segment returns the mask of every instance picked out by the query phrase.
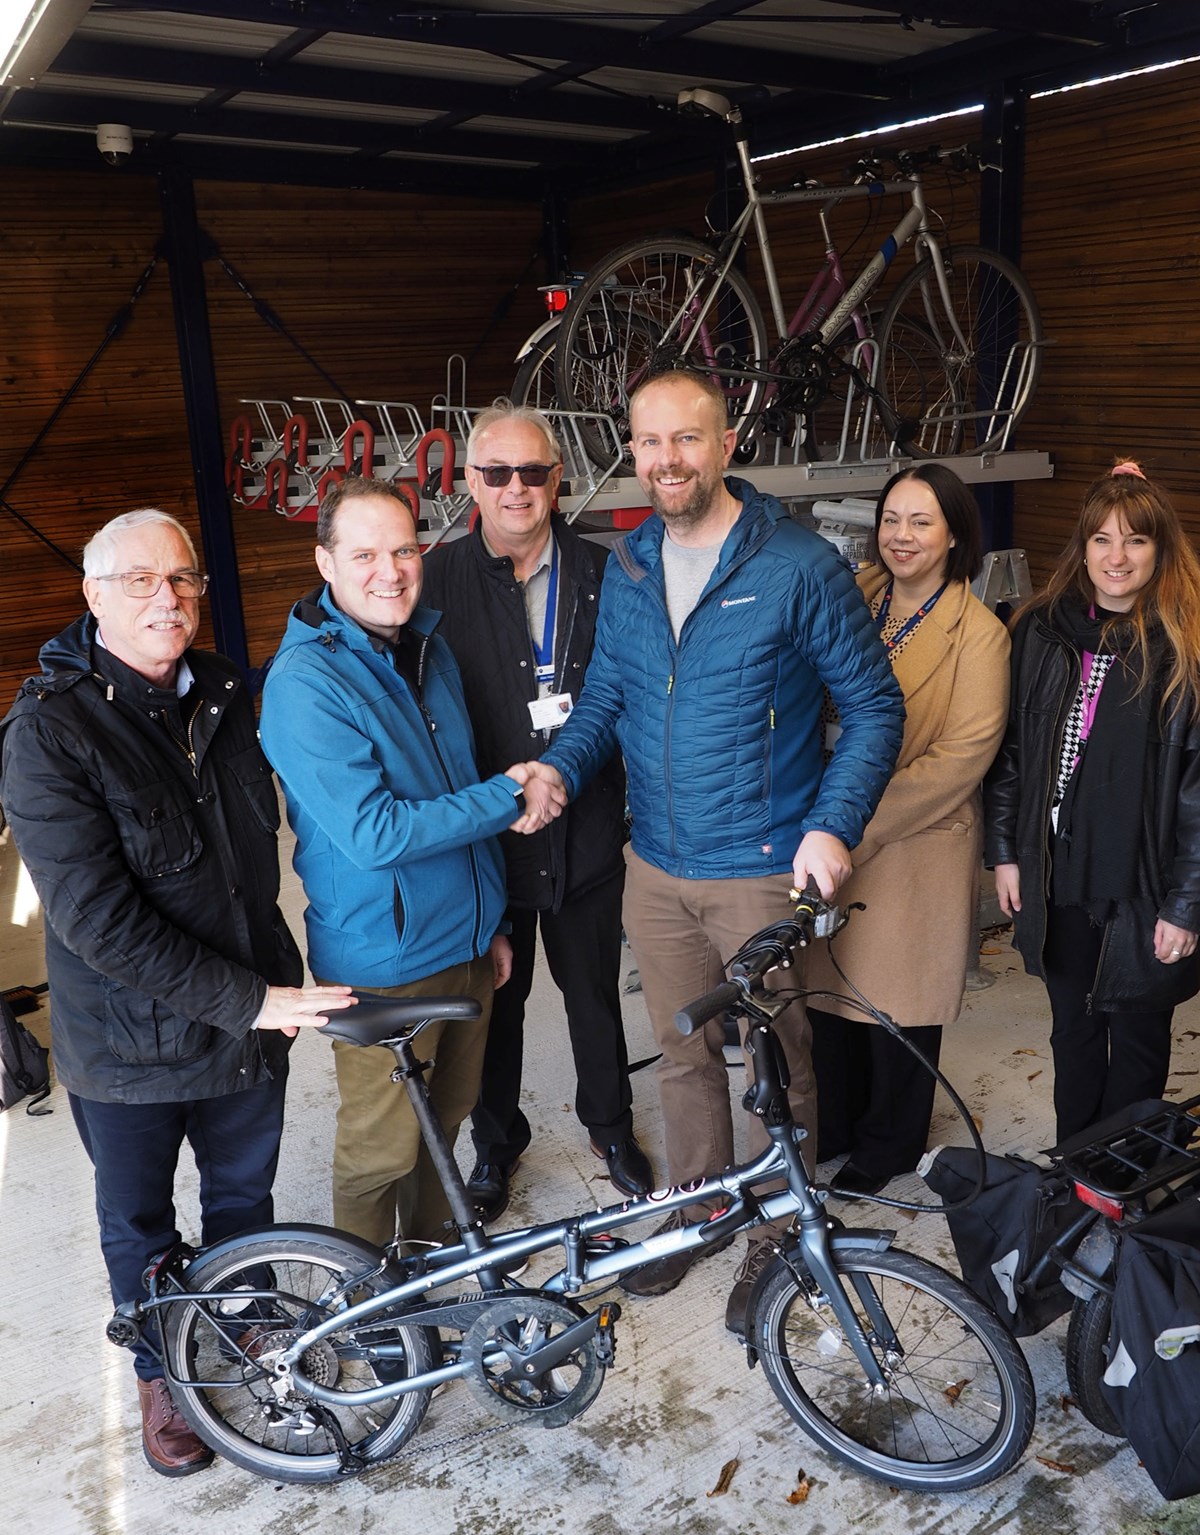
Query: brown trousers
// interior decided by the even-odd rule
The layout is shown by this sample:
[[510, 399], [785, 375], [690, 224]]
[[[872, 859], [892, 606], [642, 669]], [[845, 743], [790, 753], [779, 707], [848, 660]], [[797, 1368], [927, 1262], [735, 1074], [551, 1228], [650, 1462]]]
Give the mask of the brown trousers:
[[[675, 1011], [725, 980], [724, 963], [756, 930], [790, 915], [791, 874], [716, 880], [678, 879], [647, 863], [628, 848], [623, 920], [638, 966], [651, 1023], [661, 1055], [658, 1076], [670, 1180], [679, 1185], [720, 1171], [734, 1161], [733, 1122], [720, 1019], [685, 1038], [674, 1024]], [[803, 1003], [797, 1000], [781, 1014], [775, 1024], [792, 1075], [789, 1096], [794, 1119], [809, 1132], [802, 1149], [810, 1172], [815, 1164], [816, 1091], [811, 1062], [811, 1037]], [[748, 1143], [752, 1156], [761, 1153], [769, 1141], [758, 1119], [750, 1118]], [[803, 984], [798, 965], [796, 985]]]
[[[359, 1047], [333, 1041], [334, 1059], [339, 1092], [333, 1168], [333, 1224], [382, 1247], [399, 1237], [428, 1242], [444, 1241], [450, 1209], [422, 1139], [405, 1087], [390, 1080], [396, 1058], [384, 1047]], [[487, 955], [413, 983], [376, 991], [379, 996], [396, 997], [472, 995], [484, 1009], [479, 1020], [432, 1023], [417, 1037], [417, 1058], [434, 1062], [426, 1078], [434, 1106], [453, 1146], [461, 1123], [471, 1112], [478, 1094], [493, 993], [491, 957]]]

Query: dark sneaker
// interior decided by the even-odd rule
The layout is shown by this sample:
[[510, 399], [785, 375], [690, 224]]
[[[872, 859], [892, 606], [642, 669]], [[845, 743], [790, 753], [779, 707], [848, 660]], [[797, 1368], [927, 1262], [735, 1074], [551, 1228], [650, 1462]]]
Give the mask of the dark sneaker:
[[727, 1330], [744, 1339], [746, 1335], [748, 1306], [753, 1289], [760, 1276], [776, 1255], [777, 1243], [771, 1235], [755, 1234], [748, 1238], [747, 1251], [738, 1270], [727, 1301], [725, 1324]]
[[[620, 1280], [621, 1287], [629, 1294], [637, 1296], [656, 1296], [664, 1294], [675, 1288], [695, 1263], [729, 1246], [733, 1239], [731, 1235], [716, 1242], [669, 1254], [632, 1270]], [[654, 1235], [671, 1230], [679, 1230], [691, 1223], [683, 1210], [672, 1213], [655, 1231]]]

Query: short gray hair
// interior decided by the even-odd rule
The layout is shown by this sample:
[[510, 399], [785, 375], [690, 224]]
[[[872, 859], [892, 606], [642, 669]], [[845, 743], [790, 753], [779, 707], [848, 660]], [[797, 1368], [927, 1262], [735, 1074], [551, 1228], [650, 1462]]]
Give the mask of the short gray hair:
[[84, 548], [82, 556], [85, 577], [92, 578], [119, 573], [115, 570], [118, 543], [122, 534], [138, 527], [156, 524], [168, 526], [177, 531], [187, 547], [192, 566], [196, 568], [196, 555], [194, 543], [186, 528], [174, 517], [157, 508], [142, 508], [115, 517], [97, 531]]
[[548, 419], [541, 411], [529, 406], [518, 405], [506, 396], [498, 396], [491, 406], [478, 414], [474, 419], [466, 446], [467, 463], [473, 463], [479, 439], [494, 426], [509, 421], [524, 422], [534, 427], [542, 434], [554, 464], [561, 463], [563, 458], [562, 448], [553, 427]]

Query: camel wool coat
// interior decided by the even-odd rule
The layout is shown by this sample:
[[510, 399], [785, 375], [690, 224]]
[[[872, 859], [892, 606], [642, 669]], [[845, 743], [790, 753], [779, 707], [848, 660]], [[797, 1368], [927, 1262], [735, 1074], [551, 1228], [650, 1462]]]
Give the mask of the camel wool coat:
[[[852, 853], [853, 873], [837, 897], [841, 907], [860, 900], [866, 905], [833, 940], [833, 951], [848, 978], [875, 1004], [904, 1026], [938, 1026], [953, 1022], [959, 1014], [967, 969], [976, 960], [978, 891], [983, 839], [981, 782], [1000, 745], [1007, 720], [1010, 640], [1004, 625], [979, 602], [965, 582], [953, 582], [894, 658], [894, 672], [903, 692], [907, 719], [898, 764], [859, 846]], [[808, 950], [807, 987], [846, 990], [829, 960], [828, 943], [822, 940]], [[888, 570], [871, 565], [856, 578], [869, 603], [891, 580]], [[863, 1012], [825, 997], [812, 997], [814, 1007], [862, 1020]]]

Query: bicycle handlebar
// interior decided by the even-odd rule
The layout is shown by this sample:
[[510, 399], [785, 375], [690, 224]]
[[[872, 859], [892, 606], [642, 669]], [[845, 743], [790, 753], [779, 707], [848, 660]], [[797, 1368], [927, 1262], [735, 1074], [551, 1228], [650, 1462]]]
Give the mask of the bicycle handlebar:
[[840, 926], [840, 914], [835, 906], [822, 900], [814, 884], [810, 882], [801, 894], [791, 893], [795, 903], [792, 917], [763, 929], [747, 940], [729, 962], [731, 978], [703, 996], [684, 1005], [675, 1015], [675, 1024], [682, 1035], [689, 1036], [708, 1022], [742, 1003], [749, 1001], [760, 987], [765, 975], [772, 970], [789, 966], [795, 949], [805, 947], [811, 942], [817, 924], [824, 918], [830, 919], [828, 931]]

